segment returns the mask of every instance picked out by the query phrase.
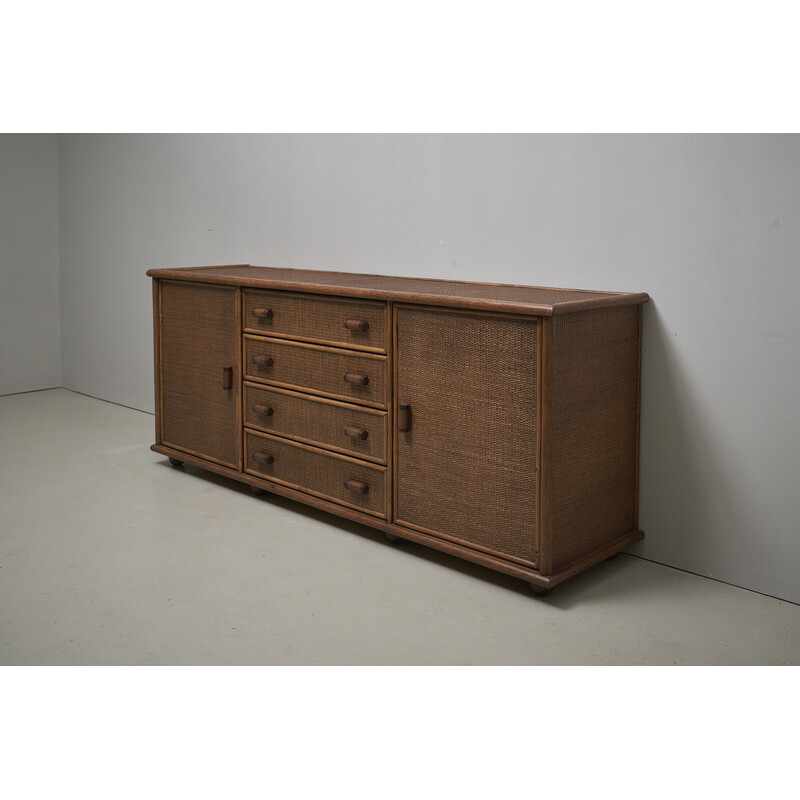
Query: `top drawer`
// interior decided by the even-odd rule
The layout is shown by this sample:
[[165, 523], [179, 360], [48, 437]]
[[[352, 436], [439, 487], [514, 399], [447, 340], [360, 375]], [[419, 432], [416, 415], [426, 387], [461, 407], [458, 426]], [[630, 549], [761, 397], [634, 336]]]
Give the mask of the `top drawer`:
[[330, 297], [279, 291], [257, 290], [245, 290], [243, 324], [245, 332], [267, 335], [271, 337], [290, 338], [315, 343], [333, 344], [350, 348], [382, 353], [386, 352], [387, 328], [387, 306], [385, 302]]

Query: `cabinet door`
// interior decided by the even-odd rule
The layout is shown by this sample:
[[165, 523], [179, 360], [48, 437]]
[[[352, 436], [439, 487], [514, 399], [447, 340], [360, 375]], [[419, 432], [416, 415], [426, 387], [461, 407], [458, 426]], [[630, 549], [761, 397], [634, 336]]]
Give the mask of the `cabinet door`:
[[395, 522], [517, 561], [536, 564], [536, 509], [537, 319], [398, 305], [396, 309], [396, 329]]
[[237, 308], [237, 289], [230, 287], [165, 281], [160, 284], [161, 439], [164, 445], [191, 452], [235, 469], [240, 469], [241, 436], [240, 429], [240, 383], [238, 357], [241, 336]]

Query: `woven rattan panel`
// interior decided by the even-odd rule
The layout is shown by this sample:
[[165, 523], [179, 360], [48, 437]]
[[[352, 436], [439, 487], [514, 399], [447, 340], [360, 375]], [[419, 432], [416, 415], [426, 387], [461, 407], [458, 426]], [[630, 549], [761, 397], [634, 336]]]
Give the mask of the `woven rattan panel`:
[[[279, 335], [340, 346], [385, 351], [387, 330], [387, 304], [379, 301], [330, 298], [318, 295], [253, 290], [245, 290], [244, 295], [244, 307], [243, 324], [246, 331], [269, 336]], [[346, 327], [347, 321], [365, 323], [366, 331]], [[271, 311], [270, 316], [256, 316], [252, 313], [256, 308]]]
[[[322, 450], [267, 435], [246, 431], [246, 471], [306, 492], [383, 517], [386, 515], [386, 468], [357, 461]], [[353, 491], [345, 485], [349, 480], [367, 485], [367, 492]], [[270, 465], [255, 457], [256, 452], [270, 455], [274, 460]]]
[[639, 306], [594, 311], [555, 318], [555, 342], [553, 372], [553, 452], [552, 475], [553, 541], [553, 571], [557, 572], [582, 556], [635, 529], [635, 496], [638, 402]]
[[[386, 357], [366, 353], [292, 342], [285, 340], [245, 336], [245, 377], [280, 385], [286, 388], [296, 388], [375, 407], [386, 408]], [[272, 365], [259, 365], [253, 361], [254, 357], [266, 357], [274, 359]], [[365, 377], [368, 382], [364, 385], [346, 380], [344, 375]]]
[[247, 383], [245, 387], [244, 424], [281, 436], [285, 436], [357, 457], [386, 463], [386, 412], [264, 386], [258, 386]]
[[[203, 284], [162, 282], [161, 287], [161, 378], [163, 405], [163, 443], [210, 457], [238, 469], [241, 436], [237, 426], [237, 413], [240, 397], [238, 367], [239, 333], [237, 329], [236, 289]], [[232, 389], [223, 390], [223, 370], [225, 366], [233, 366]]]
[[409, 524], [470, 545], [527, 562], [536, 563], [535, 523], [536, 467], [537, 325], [536, 320], [397, 306], [397, 401], [411, 406], [411, 431], [397, 434], [396, 519], [399, 524]]

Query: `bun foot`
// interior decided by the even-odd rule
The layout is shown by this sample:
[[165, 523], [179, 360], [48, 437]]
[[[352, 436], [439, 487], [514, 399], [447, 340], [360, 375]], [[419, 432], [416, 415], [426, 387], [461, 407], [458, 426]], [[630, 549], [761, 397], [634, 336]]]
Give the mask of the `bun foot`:
[[260, 487], [254, 485], [250, 485], [251, 492], [257, 496], [260, 496], [268, 494], [268, 491]]
[[385, 532], [386, 538], [391, 542], [397, 542], [402, 543], [406, 541], [406, 540], [399, 536], [395, 534], [389, 532]]
[[544, 597], [550, 594], [553, 589], [545, 587], [535, 583], [530, 583], [530, 588], [533, 594], [540, 597]]
[[176, 467], [180, 467], [184, 465], [184, 461], [178, 459], [170, 456], [169, 461], [172, 465]]

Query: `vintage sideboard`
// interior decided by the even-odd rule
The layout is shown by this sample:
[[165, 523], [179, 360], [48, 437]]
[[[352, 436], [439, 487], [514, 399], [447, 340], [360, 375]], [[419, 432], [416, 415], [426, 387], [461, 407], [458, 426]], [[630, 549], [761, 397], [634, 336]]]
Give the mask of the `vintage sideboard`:
[[236, 265], [149, 270], [153, 283], [156, 413], [155, 450], [176, 465], [189, 463], [379, 529], [391, 539], [410, 539], [527, 581], [539, 595], [583, 569], [612, 556], [643, 536], [637, 524], [641, 319], [646, 294], [560, 289]]

